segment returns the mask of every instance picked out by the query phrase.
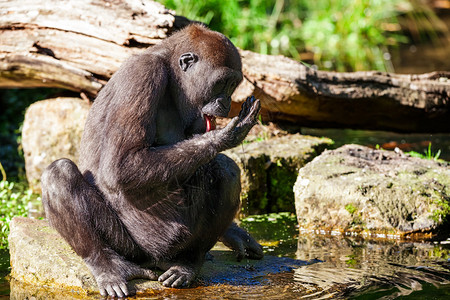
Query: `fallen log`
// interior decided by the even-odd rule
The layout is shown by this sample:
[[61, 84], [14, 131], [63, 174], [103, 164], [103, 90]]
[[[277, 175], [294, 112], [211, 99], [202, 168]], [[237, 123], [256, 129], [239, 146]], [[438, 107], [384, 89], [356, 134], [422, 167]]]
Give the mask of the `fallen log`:
[[128, 56], [156, 43], [167, 37], [176, 28], [174, 12], [155, 2], [130, 0], [123, 1], [89, 0], [71, 0], [45, 1], [23, 0], [6, 1], [0, 0], [0, 88], [27, 87], [60, 87], [76, 91], [82, 91], [94, 96]]
[[[85, 93], [93, 99], [96, 94], [127, 57], [159, 42], [173, 32], [189, 23], [185, 18], [175, 16], [174, 12], [153, 1], [62, 0], [58, 1], [28, 0], [0, 0], [0, 88], [58, 87]], [[450, 72], [437, 72], [419, 75], [407, 75], [372, 72], [339, 73], [314, 70], [300, 63], [284, 57], [263, 55], [241, 50], [245, 80], [234, 93], [232, 114], [236, 114], [242, 101], [251, 94], [261, 98], [263, 119], [269, 121], [289, 121], [302, 126], [321, 127], [337, 127], [415, 132], [450, 132]]]
[[249, 51], [241, 51], [245, 78], [249, 81], [248, 88], [252, 94], [261, 100], [267, 119], [280, 121], [285, 120], [312, 127], [332, 127], [387, 130], [403, 132], [450, 132], [450, 72], [435, 72], [417, 75], [393, 74], [373, 71], [365, 72], [353, 72], [345, 73], [318, 71], [285, 57], [256, 54]]

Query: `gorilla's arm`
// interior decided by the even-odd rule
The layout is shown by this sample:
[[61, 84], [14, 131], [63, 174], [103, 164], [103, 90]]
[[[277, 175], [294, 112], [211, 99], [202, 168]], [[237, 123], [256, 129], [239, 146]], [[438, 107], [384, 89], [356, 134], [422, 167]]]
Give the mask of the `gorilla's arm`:
[[120, 168], [112, 168], [118, 171], [114, 176], [118, 179], [117, 184], [126, 190], [132, 190], [138, 188], [156, 186], [167, 183], [171, 180], [176, 180], [182, 182], [189, 178], [197, 169], [197, 168], [213, 159], [218, 153], [226, 149], [236, 146], [243, 141], [249, 130], [253, 127], [260, 109], [259, 101], [253, 98], [249, 98], [245, 103], [239, 116], [234, 118], [225, 128], [208, 132], [204, 134], [195, 136], [190, 139], [179, 142], [173, 145], [154, 147], [148, 147], [126, 153], [120, 161]]
[[[174, 101], [173, 92], [168, 85], [169, 76], [168, 65], [160, 56], [148, 52], [133, 57], [111, 78], [110, 82], [100, 94], [96, 101], [101, 101], [92, 113], [104, 116], [95, 119], [97, 123], [86, 125], [88, 134], [92, 135], [92, 139], [85, 139], [92, 143], [99, 143], [97, 136], [101, 138], [99, 150], [102, 158], [98, 165], [98, 173], [103, 177], [97, 179], [107, 188], [113, 190], [131, 191], [144, 189], [166, 184], [172, 181], [184, 182], [188, 178], [202, 165], [207, 163], [215, 157], [219, 152], [237, 145], [243, 140], [256, 121], [260, 108], [259, 100], [252, 98], [247, 99], [242, 108], [240, 115], [236, 117], [223, 129], [211, 131], [171, 145], [155, 146], [157, 109], [163, 101]], [[186, 118], [190, 116], [184, 116], [185, 112], [180, 112], [172, 118], [180, 116]], [[94, 156], [90, 153], [84, 153], [84, 157]]]

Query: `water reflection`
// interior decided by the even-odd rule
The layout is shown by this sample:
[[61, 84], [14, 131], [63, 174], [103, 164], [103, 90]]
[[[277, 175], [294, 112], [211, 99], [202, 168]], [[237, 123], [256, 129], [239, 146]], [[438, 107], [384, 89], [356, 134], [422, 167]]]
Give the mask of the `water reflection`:
[[[206, 278], [199, 278], [195, 285], [186, 289], [168, 289], [156, 290], [149, 294], [139, 295], [138, 299], [318, 299], [397, 299], [450, 299], [450, 242], [438, 243], [403, 242], [399, 240], [380, 239], [376, 240], [365, 240], [359, 237], [351, 237], [316, 235], [298, 235], [291, 225], [284, 227], [283, 240], [270, 241], [272, 224], [263, 222], [256, 233], [262, 239], [267, 255], [278, 256], [272, 259], [266, 258], [263, 262], [265, 272], [254, 261], [248, 260], [243, 267], [234, 265], [233, 260], [229, 259], [231, 267], [225, 276], [214, 276], [225, 279], [216, 281]], [[15, 281], [11, 281], [11, 299], [102, 299], [99, 294], [89, 295], [82, 295], [73, 291], [59, 291], [42, 287], [27, 286]], [[281, 224], [286, 224], [290, 222], [287, 218], [283, 218]], [[294, 267], [283, 268], [283, 265]], [[266, 236], [261, 236], [265, 230]], [[272, 262], [273, 268], [269, 266]]]
[[365, 241], [361, 239], [353, 239], [329, 236], [310, 236], [299, 238], [298, 243], [297, 258], [305, 260], [315, 259], [322, 262], [300, 267], [295, 270], [294, 280], [309, 287], [308, 295], [303, 296], [304, 299], [315, 299], [329, 296], [362, 299], [394, 299], [401, 296], [409, 296], [413, 298], [420, 292], [422, 298], [424, 295], [435, 296], [437, 292], [450, 297], [450, 275], [449, 271], [450, 262], [448, 258], [449, 249], [447, 245], [427, 243], [412, 243], [396, 241]]

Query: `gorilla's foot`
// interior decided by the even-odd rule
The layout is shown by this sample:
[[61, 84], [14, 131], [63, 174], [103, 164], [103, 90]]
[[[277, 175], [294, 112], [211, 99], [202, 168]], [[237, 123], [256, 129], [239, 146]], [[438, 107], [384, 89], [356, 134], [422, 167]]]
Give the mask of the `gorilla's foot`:
[[139, 278], [154, 280], [157, 280], [157, 275], [151, 270], [143, 268], [131, 262], [127, 261], [119, 255], [108, 253], [110, 257], [106, 260], [93, 258], [95, 259], [90, 258], [83, 259], [92, 273], [98, 285], [101, 296], [122, 297], [129, 296], [135, 292], [130, 292], [126, 284], [128, 280]]
[[186, 287], [190, 285], [196, 276], [196, 271], [190, 267], [179, 265], [174, 264], [165, 272], [157, 279], [166, 287], [179, 288]]

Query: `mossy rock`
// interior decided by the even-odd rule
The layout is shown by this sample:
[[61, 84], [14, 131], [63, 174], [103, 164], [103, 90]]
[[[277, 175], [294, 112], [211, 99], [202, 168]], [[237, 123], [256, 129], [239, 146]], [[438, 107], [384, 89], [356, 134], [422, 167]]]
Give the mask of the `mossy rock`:
[[434, 234], [446, 230], [449, 223], [450, 211], [450, 167], [448, 163], [417, 158], [398, 152], [371, 149], [367, 147], [355, 145], [347, 145], [338, 149], [325, 152], [301, 169], [295, 185], [296, 209], [300, 227], [308, 228], [319, 228], [333, 230], [369, 231], [403, 235], [422, 232], [426, 232]]
[[241, 169], [241, 180], [242, 190], [241, 194], [243, 215], [256, 214], [285, 211], [294, 211], [294, 196], [292, 189], [297, 176], [298, 170], [322, 152], [328, 147], [332, 145], [333, 141], [327, 138], [319, 138], [297, 134], [277, 137], [242, 145], [224, 152], [225, 154], [234, 159]]

